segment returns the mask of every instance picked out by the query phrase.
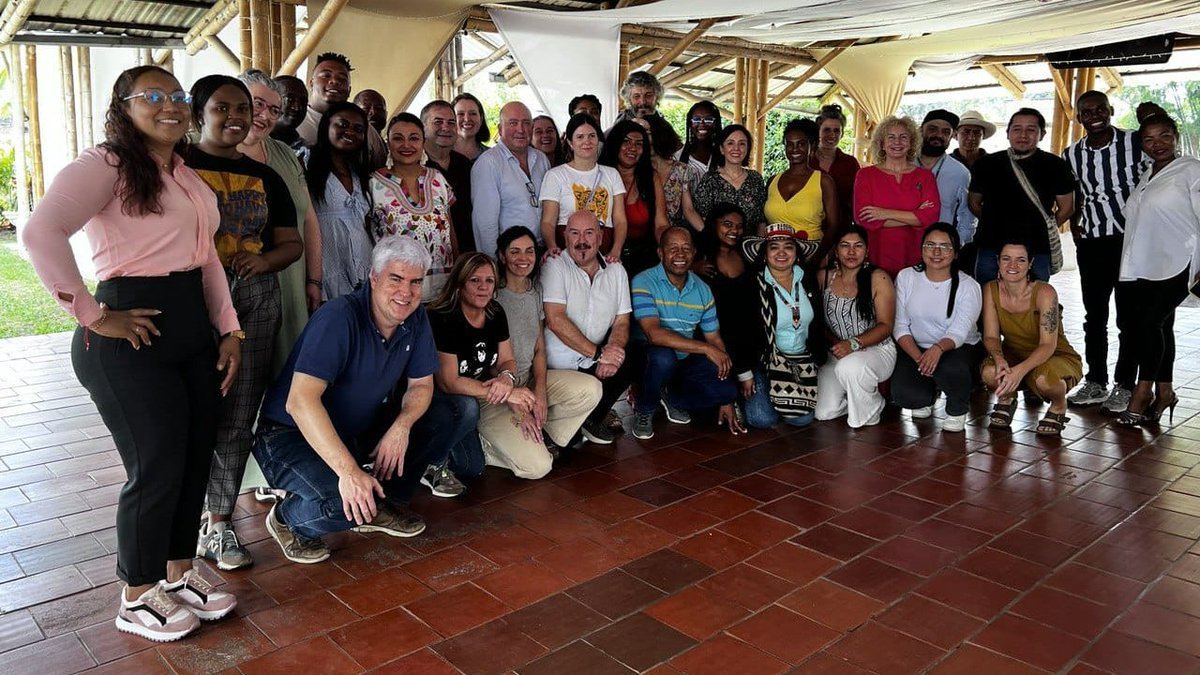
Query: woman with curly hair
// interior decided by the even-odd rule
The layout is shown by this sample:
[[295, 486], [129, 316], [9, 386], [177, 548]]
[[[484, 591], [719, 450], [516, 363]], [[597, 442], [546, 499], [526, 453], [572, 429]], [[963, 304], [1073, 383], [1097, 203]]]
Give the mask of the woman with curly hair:
[[[116, 629], [156, 641], [178, 640], [196, 629], [200, 620], [226, 616], [237, 605], [233, 595], [213, 588], [193, 567], [196, 538], [213, 451], [222, 394], [228, 392], [239, 370], [242, 334], [213, 240], [220, 221], [217, 198], [196, 172], [184, 166], [179, 150], [188, 125], [192, 98], [169, 72], [152, 65], [125, 70], [116, 80], [106, 118], [104, 143], [83, 153], [60, 172], [20, 234], [38, 274], [55, 300], [79, 322], [70, 350], [76, 376], [91, 395], [123, 461], [128, 476], [116, 506], [117, 575], [126, 583], [117, 612]], [[85, 226], [99, 283], [94, 296], [84, 284], [67, 239]]]
[[927, 169], [913, 165], [920, 144], [919, 131], [911, 118], [890, 116], [879, 124], [872, 135], [871, 144], [873, 164], [860, 170], [855, 179], [853, 195], [853, 220], [870, 232], [869, 255], [871, 260], [894, 277], [902, 269], [921, 262], [921, 241], [924, 230], [939, 218], [940, 202], [935, 176]]

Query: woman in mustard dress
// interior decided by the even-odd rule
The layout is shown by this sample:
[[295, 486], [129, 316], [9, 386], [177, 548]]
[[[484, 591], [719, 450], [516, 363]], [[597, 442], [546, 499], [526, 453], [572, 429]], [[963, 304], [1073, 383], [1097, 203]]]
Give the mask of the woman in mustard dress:
[[827, 235], [838, 231], [840, 219], [837, 190], [832, 177], [818, 169], [810, 168], [809, 162], [812, 151], [817, 145], [818, 128], [815, 122], [805, 119], [794, 119], [787, 124], [783, 133], [784, 149], [789, 165], [788, 169], [769, 180], [764, 211], [768, 223], [787, 223], [793, 230], [797, 238], [820, 241]]
[[1057, 294], [1050, 284], [1035, 280], [1031, 273], [1031, 256], [1025, 243], [1008, 243], [1000, 249], [999, 257], [1000, 277], [984, 286], [983, 318], [984, 326], [983, 342], [988, 355], [982, 366], [982, 377], [988, 388], [996, 392], [997, 400], [990, 418], [990, 428], [1010, 429], [1016, 405], [1016, 392], [1022, 386], [1049, 403], [1049, 409], [1035, 429], [1038, 435], [1060, 436], [1068, 417], [1066, 395], [1082, 378], [1082, 360], [1068, 342], [1063, 331]]

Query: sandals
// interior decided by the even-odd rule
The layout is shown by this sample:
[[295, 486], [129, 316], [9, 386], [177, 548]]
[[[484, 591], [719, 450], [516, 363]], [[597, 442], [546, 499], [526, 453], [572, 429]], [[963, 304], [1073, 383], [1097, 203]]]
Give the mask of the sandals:
[[998, 401], [994, 406], [989, 421], [989, 428], [994, 429], [1011, 429], [1011, 423], [1014, 416], [1017, 403], [1016, 398], [1014, 397], [1006, 403]]
[[1061, 437], [1061, 434], [1066, 424], [1071, 419], [1064, 413], [1056, 413], [1048, 410], [1045, 417], [1040, 421], [1035, 429], [1035, 433], [1040, 436], [1048, 436]]

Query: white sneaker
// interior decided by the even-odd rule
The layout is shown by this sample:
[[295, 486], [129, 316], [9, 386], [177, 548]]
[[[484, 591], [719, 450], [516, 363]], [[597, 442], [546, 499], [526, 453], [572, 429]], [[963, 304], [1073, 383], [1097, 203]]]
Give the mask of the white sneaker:
[[175, 583], [163, 582], [163, 588], [167, 595], [178, 604], [188, 609], [201, 620], [211, 621], [220, 619], [229, 614], [237, 606], [237, 599], [230, 593], [218, 590], [201, 575], [198, 570], [192, 568]]
[[959, 415], [948, 415], [943, 422], [942, 429], [945, 432], [960, 432], [964, 431], [967, 417], [966, 413]]
[[931, 417], [933, 414], [933, 406], [927, 406], [919, 408], [910, 409], [911, 417], [914, 419], [925, 419]]
[[117, 630], [133, 634], [157, 642], [168, 642], [180, 639], [195, 631], [200, 625], [200, 620], [194, 613], [171, 598], [159, 582], [132, 601], [126, 600], [124, 590], [121, 591], [121, 602], [115, 622]]

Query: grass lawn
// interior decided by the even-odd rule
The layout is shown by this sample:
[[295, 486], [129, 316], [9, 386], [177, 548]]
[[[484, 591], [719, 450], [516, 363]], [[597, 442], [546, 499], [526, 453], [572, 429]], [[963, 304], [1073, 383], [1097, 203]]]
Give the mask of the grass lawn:
[[[77, 324], [65, 311], [61, 309], [42, 286], [29, 262], [22, 258], [13, 247], [17, 238], [12, 232], [2, 232], [0, 236], [0, 338], [43, 334], [73, 330]], [[94, 289], [94, 283], [89, 283], [89, 287]]]

